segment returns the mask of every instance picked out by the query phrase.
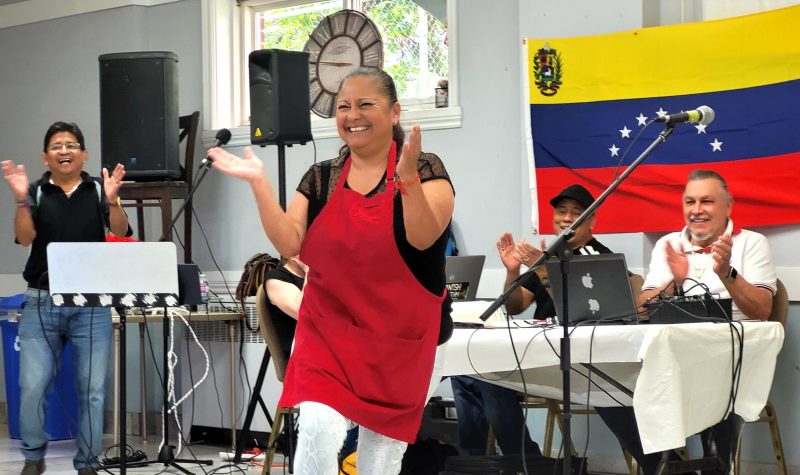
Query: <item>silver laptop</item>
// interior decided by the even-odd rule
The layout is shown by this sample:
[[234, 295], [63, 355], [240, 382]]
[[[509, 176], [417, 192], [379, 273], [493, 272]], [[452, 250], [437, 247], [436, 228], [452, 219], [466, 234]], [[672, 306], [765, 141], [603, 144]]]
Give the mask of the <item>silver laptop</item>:
[[[624, 254], [601, 254], [599, 255], [579, 255], [572, 258], [569, 264], [568, 289], [568, 313], [569, 325], [573, 326], [583, 321], [619, 322], [624, 319], [636, 319], [636, 306], [630, 285]], [[563, 296], [561, 266], [560, 261], [554, 258], [546, 262], [556, 313], [562, 322]]]
[[451, 297], [454, 301], [475, 299], [485, 259], [485, 255], [475, 255], [471, 256], [447, 256], [445, 269], [446, 275], [446, 287]]
[[178, 286], [177, 271], [177, 252], [173, 242], [142, 242], [120, 243], [92, 242], [54, 242], [47, 246], [48, 275], [50, 291], [54, 305], [75, 306], [158, 306], [169, 304], [177, 303]]

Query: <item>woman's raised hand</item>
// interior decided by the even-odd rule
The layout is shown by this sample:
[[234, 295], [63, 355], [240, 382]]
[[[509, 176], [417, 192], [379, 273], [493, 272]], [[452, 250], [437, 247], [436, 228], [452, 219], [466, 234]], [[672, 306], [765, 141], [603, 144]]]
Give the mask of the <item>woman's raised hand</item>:
[[421, 133], [419, 125], [413, 125], [408, 141], [403, 144], [400, 159], [397, 165], [396, 174], [403, 180], [413, 180], [417, 172], [417, 162], [421, 154]]
[[211, 159], [214, 168], [224, 173], [244, 180], [252, 183], [265, 176], [264, 171], [263, 162], [256, 156], [251, 147], [244, 148], [244, 158], [241, 158], [219, 147], [209, 149], [208, 155]]

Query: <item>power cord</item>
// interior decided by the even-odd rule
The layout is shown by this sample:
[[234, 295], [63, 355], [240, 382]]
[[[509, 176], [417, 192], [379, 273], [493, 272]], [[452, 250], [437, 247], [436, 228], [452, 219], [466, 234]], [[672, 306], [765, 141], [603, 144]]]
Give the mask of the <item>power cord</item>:
[[[153, 363], [153, 367], [157, 374], [160, 382], [159, 387], [162, 392], [162, 398], [164, 393], [163, 381], [163, 376], [158, 366], [158, 362], [155, 354], [147, 320], [144, 309], [140, 309], [144, 318], [146, 339], [147, 339], [150, 352]], [[196, 461], [198, 459], [185, 439], [180, 424], [177, 427], [177, 438], [185, 447]], [[162, 408], [162, 434], [164, 433], [166, 412], [167, 408]], [[207, 472], [201, 464], [199, 467], [205, 475]], [[179, 452], [175, 454], [176, 459], [180, 452]], [[176, 411], [175, 416], [176, 420], [178, 419]], [[169, 442], [167, 441], [162, 441], [162, 444]], [[162, 324], [167, 325], [166, 320]], [[158, 452], [161, 452], [160, 447]]]
[[[147, 458], [146, 454], [140, 450], [134, 450], [130, 445], [126, 445], [126, 451], [124, 459], [127, 462], [138, 462]], [[119, 457], [108, 457], [109, 450], [110, 451], [119, 447], [119, 443], [106, 449], [104, 453], [104, 458], [100, 460], [101, 464], [106, 465], [119, 465], [122, 459]]]

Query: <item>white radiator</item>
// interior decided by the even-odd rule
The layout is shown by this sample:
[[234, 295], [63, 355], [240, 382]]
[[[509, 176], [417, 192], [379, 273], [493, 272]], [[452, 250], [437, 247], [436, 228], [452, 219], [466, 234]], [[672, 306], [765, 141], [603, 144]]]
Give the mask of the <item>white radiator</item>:
[[[194, 395], [185, 401], [181, 410], [184, 433], [188, 435], [192, 425], [231, 429], [231, 385], [231, 373], [235, 387], [235, 418], [237, 430], [242, 428], [249, 403], [265, 350], [265, 343], [259, 332], [255, 333], [236, 322], [233, 326], [234, 343], [233, 347], [235, 360], [231, 371], [231, 346], [229, 342], [231, 328], [228, 322], [211, 322], [193, 321], [191, 325], [200, 342], [209, 354], [210, 364], [208, 377], [197, 389]], [[180, 386], [183, 395], [203, 375], [206, 363], [202, 352], [185, 331], [179, 356]], [[275, 376], [271, 361], [260, 394], [273, 417], [282, 386]], [[270, 428], [259, 404], [250, 428], [251, 431], [269, 432]], [[257, 328], [257, 318], [252, 297], [246, 304], [247, 318], [252, 328]], [[221, 303], [212, 301], [209, 305], [209, 312], [225, 311]], [[225, 306], [233, 309], [234, 303], [224, 302]], [[244, 344], [240, 344], [242, 327]]]

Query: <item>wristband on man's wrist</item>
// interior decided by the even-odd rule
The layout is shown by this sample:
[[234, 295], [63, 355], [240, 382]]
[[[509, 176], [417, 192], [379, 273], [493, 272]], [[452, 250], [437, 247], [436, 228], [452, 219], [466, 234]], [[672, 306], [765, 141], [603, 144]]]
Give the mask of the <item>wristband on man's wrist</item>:
[[17, 208], [26, 208], [30, 207], [33, 203], [29, 196], [26, 196], [22, 199], [17, 199], [15, 203]]
[[723, 283], [728, 284], [726, 283], [731, 283], [737, 278], [738, 274], [737, 270], [734, 267], [730, 266], [728, 274], [725, 278], [721, 279]]

